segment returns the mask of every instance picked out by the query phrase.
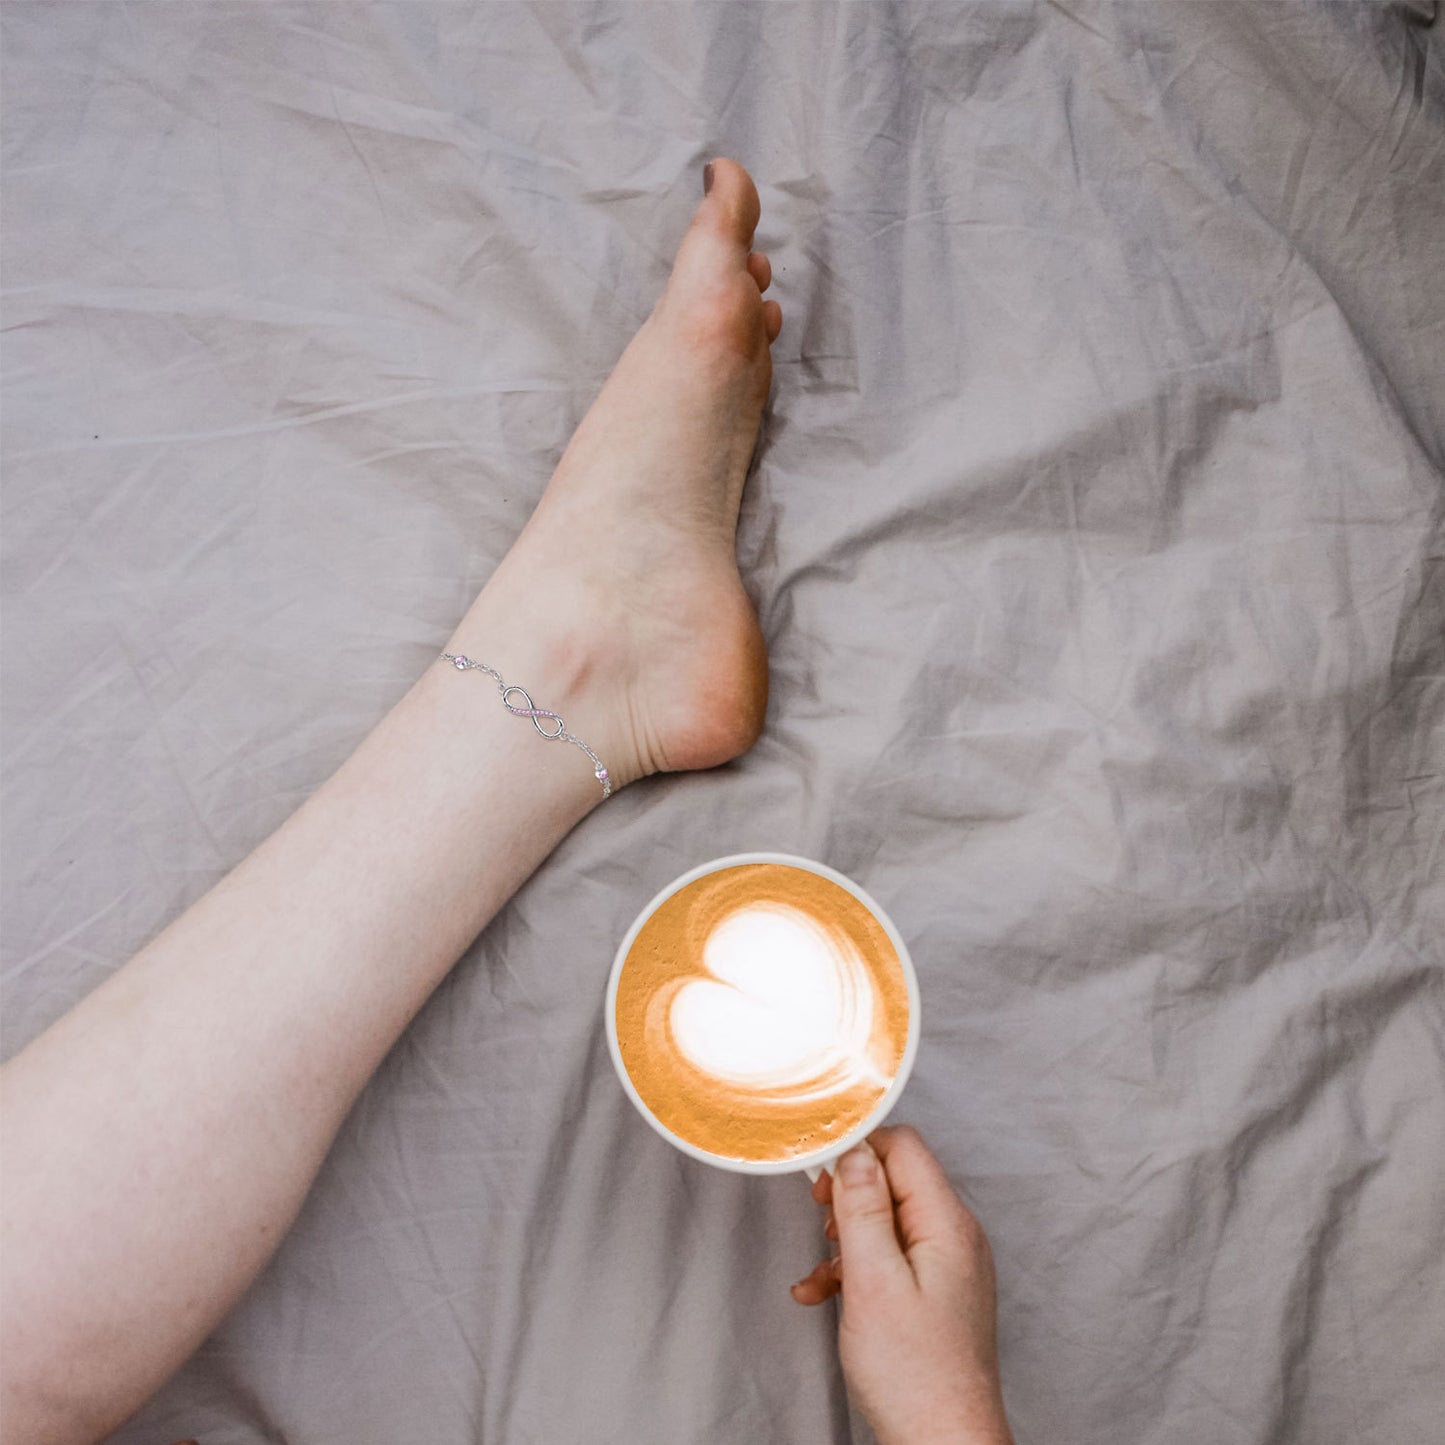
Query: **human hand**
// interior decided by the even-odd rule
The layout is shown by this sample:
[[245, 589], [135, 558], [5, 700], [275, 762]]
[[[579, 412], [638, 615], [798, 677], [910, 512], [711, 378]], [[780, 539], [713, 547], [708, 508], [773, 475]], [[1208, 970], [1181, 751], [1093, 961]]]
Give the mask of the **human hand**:
[[841, 1290], [840, 1355], [849, 1391], [883, 1445], [1013, 1445], [1001, 1394], [996, 1339], [996, 1283], [991, 1250], [981, 1226], [954, 1191], [943, 1168], [915, 1129], [904, 1126], [880, 1129], [837, 1162], [834, 1176], [823, 1173], [813, 1187], [814, 1200], [830, 1208], [824, 1232], [841, 1245], [839, 1257], [824, 1261], [791, 1291], [800, 1304], [817, 1305]]

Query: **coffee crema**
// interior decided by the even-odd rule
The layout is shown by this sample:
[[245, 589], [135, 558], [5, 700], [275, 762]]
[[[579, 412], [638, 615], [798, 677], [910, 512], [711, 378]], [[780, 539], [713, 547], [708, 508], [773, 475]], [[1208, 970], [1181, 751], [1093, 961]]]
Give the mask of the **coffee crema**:
[[627, 953], [618, 978], [615, 1019], [620, 1054], [631, 1082], [651, 1113], [676, 1136], [709, 1153], [734, 1160], [779, 1161], [810, 1153], [846, 1136], [872, 1112], [900, 1069], [909, 1034], [909, 989], [898, 953], [878, 918], [847, 889], [809, 870], [781, 863], [741, 864], [703, 875], [664, 900], [642, 926]]

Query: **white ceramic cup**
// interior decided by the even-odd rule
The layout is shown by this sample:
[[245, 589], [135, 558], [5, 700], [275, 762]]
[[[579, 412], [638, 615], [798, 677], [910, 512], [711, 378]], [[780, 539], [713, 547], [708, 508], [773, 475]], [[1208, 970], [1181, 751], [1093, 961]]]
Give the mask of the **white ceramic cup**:
[[[621, 941], [610, 974], [605, 1003], [606, 1036], [613, 1064], [625, 1091], [647, 1122], [676, 1148], [701, 1161], [725, 1169], [752, 1174], [778, 1174], [804, 1171], [815, 1181], [820, 1172], [879, 1126], [894, 1106], [909, 1077], [917, 1051], [920, 1030], [919, 997], [916, 975], [907, 947], [891, 919], [872, 897], [850, 879], [821, 863], [797, 856], [766, 852], [751, 852], [726, 856], [699, 865], [670, 882], [641, 911]], [[847, 1135], [809, 1153], [782, 1160], [738, 1160], [713, 1154], [677, 1136], [652, 1113], [632, 1083], [621, 1055], [616, 1025], [616, 1004], [621, 973], [632, 944], [645, 923], [667, 898], [706, 874], [746, 864], [780, 864], [808, 870], [847, 890], [876, 918], [895, 948], [906, 982], [908, 1005], [908, 1032], [903, 1056], [894, 1078], [874, 1109]]]

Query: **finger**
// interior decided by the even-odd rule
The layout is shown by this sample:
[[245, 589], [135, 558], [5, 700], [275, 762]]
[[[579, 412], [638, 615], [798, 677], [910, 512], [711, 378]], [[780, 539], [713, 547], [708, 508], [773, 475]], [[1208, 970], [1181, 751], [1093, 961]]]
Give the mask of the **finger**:
[[866, 1291], [899, 1283], [902, 1279], [912, 1280], [912, 1273], [902, 1251], [895, 1228], [893, 1204], [888, 1180], [878, 1157], [866, 1141], [841, 1156], [836, 1167], [833, 1192], [833, 1211], [838, 1231], [841, 1256], [846, 1260], [849, 1277], [857, 1287]]
[[791, 1287], [791, 1293], [798, 1302], [805, 1305], [820, 1304], [837, 1293], [840, 1287], [840, 1272], [837, 1260], [823, 1260], [811, 1274]]
[[821, 1205], [829, 1205], [832, 1200], [832, 1177], [827, 1169], [823, 1169], [812, 1186], [812, 1196], [815, 1202]]
[[915, 1128], [906, 1125], [876, 1130], [869, 1140], [882, 1163], [897, 1212], [898, 1228], [904, 1249], [910, 1253], [918, 1247], [942, 1247], [954, 1252], [966, 1246], [978, 1224], [951, 1184], [946, 1171]]
[[837, 1241], [839, 1237], [836, 1219], [831, 1209], [827, 1216], [824, 1227], [825, 1237], [833, 1241]]

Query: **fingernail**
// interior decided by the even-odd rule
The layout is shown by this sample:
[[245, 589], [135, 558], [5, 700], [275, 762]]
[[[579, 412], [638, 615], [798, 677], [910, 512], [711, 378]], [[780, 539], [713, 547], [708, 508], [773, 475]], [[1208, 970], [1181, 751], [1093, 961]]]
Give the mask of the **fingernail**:
[[709, 162], [705, 165], [703, 174], [704, 194], [706, 197], [710, 193], [714, 180], [714, 166], [712, 162]]
[[838, 1173], [846, 1185], [854, 1186], [871, 1184], [876, 1180], [878, 1168], [877, 1158], [867, 1143], [863, 1142], [842, 1156], [837, 1167]]

